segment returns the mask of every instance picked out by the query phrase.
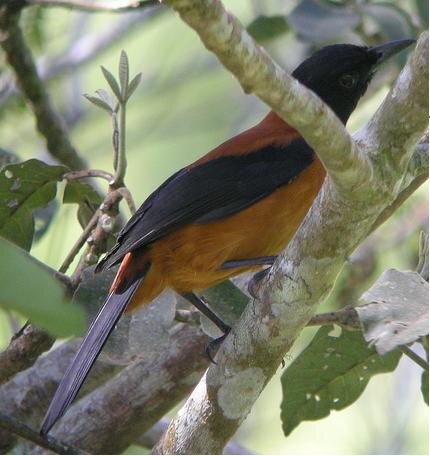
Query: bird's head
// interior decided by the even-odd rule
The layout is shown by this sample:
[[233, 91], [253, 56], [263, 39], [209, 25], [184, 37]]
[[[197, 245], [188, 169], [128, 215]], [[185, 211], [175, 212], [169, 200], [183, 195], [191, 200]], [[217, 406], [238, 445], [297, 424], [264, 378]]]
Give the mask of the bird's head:
[[365, 92], [378, 66], [394, 55], [411, 45], [416, 40], [406, 39], [391, 42], [375, 47], [366, 47], [349, 44], [338, 44], [325, 47], [315, 53], [298, 66], [292, 74], [299, 81], [317, 94], [323, 101], [329, 105], [342, 121], [345, 124], [361, 97]]

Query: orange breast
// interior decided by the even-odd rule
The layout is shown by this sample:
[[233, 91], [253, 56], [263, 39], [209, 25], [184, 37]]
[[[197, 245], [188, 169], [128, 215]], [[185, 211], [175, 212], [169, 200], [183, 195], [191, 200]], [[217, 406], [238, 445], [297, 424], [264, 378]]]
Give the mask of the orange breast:
[[324, 169], [320, 161], [317, 159], [292, 182], [244, 210], [225, 219], [201, 225], [188, 225], [160, 239], [147, 248], [147, 258], [151, 263], [151, 267], [142, 285], [136, 294], [129, 308], [151, 301], [167, 287], [182, 292], [205, 289], [246, 270], [259, 268], [241, 268], [226, 270], [219, 270], [221, 264], [229, 260], [251, 258], [278, 254], [289, 242], [309, 209], [323, 182], [325, 175]]

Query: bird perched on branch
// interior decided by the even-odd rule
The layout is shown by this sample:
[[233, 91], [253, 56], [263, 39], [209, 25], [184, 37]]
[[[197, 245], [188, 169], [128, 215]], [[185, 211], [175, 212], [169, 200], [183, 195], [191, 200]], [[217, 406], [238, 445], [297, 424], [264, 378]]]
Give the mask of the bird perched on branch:
[[[165, 288], [171, 288], [186, 298], [215, 323], [226, 335], [230, 329], [194, 292], [208, 288], [232, 276], [270, 264], [279, 252], [287, 245], [307, 213], [325, 178], [325, 170], [318, 157], [299, 133], [271, 111], [259, 124], [225, 142], [192, 164], [178, 171], [153, 192], [132, 217], [120, 233], [116, 244], [99, 264], [97, 270], [120, 265], [105, 302], [97, 315], [59, 386], [46, 414], [41, 433], [45, 435], [65, 411], [78, 392], [96, 358], [122, 313], [148, 303], [159, 295]], [[317, 94], [337, 115], [345, 124], [366, 90], [377, 66], [415, 41], [401, 40], [374, 47], [364, 47], [342, 44], [325, 47], [300, 64], [292, 75]]]

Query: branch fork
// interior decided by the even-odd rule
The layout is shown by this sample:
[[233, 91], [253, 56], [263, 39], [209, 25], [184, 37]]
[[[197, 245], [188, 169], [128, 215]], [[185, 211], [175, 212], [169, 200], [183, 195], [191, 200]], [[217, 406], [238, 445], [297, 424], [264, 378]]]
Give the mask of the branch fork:
[[[395, 201], [408, 189], [406, 176], [417, 141], [424, 132], [427, 122], [427, 35], [423, 34], [417, 44], [417, 48], [385, 101], [374, 117], [353, 140], [331, 110], [318, 97], [285, 73], [250, 37], [237, 20], [225, 10], [219, 0], [164, 0], [200, 37], [204, 45], [215, 54], [227, 69], [235, 75], [246, 92], [254, 93], [281, 117], [300, 132], [314, 149], [326, 168], [328, 177], [313, 205], [293, 239], [262, 282], [258, 291], [259, 301], [252, 300], [218, 352], [216, 365], [211, 366], [189, 399], [170, 424], [165, 434], [153, 451], [160, 454], [178, 454], [219, 453], [246, 417], [255, 401], [304, 327], [314, 315], [316, 309], [329, 293], [345, 259], [369, 233], [392, 213]], [[393, 126], [385, 136], [382, 132], [390, 121]]]

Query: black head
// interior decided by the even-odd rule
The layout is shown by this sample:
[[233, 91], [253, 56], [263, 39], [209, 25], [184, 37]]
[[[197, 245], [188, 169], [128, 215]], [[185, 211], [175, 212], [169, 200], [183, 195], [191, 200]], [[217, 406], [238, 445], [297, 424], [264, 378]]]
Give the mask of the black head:
[[348, 44], [338, 44], [325, 47], [315, 53], [296, 68], [292, 75], [313, 91], [334, 110], [334, 111], [345, 124], [361, 97], [365, 92], [378, 66], [390, 57], [416, 41], [407, 39], [395, 41], [376, 47], [365, 47]]

